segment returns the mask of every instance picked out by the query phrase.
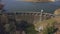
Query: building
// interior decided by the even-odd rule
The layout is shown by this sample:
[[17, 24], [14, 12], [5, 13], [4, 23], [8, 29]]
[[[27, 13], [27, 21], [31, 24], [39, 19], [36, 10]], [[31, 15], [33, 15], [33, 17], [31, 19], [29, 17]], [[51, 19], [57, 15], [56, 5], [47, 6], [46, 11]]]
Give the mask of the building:
[[1, 0], [0, 1], [0, 10], [2, 10], [4, 6], [4, 5], [1, 1]]

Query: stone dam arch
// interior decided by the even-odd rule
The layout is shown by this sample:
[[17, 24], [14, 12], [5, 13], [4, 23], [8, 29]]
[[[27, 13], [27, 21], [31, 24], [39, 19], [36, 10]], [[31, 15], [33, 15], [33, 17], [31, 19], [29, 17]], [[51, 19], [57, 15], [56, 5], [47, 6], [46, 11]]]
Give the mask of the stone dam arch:
[[[1, 15], [1, 22], [8, 22], [9, 19], [13, 20], [17, 20], [15, 21], [18, 22], [22, 20], [27, 21], [29, 23], [33, 23], [33, 24], [38, 22], [41, 21], [52, 18], [54, 16], [52, 14], [48, 13], [42, 13], [42, 14], [39, 12], [22, 12], [18, 13], [5, 13]], [[5, 19], [4, 20], [4, 18], [5, 18]]]

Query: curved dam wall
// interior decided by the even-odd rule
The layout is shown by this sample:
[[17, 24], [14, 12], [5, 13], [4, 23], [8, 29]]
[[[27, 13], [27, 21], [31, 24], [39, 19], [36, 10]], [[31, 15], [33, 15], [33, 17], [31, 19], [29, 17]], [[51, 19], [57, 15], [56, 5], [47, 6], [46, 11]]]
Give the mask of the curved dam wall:
[[43, 13], [42, 16], [39, 12], [36, 12], [32, 13], [18, 13], [14, 14], [16, 13], [12, 14], [8, 14], [10, 13], [6, 14], [8, 13], [0, 15], [1, 21], [2, 22], [4, 23], [5, 21], [5, 23], [12, 22], [16, 21], [18, 23], [23, 20], [28, 22], [29, 23], [33, 23], [33, 24], [38, 22], [41, 21], [52, 18], [53, 16], [47, 13], [48, 14]]

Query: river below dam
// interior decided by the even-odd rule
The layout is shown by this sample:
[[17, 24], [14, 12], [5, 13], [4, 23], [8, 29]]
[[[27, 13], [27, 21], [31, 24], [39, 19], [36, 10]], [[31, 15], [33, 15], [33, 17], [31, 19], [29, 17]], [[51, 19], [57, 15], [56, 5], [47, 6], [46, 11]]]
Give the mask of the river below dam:
[[46, 12], [52, 13], [58, 8], [60, 8], [60, 2], [47, 2], [43, 3], [37, 2], [38, 3], [34, 2], [26, 2], [13, 0], [2, 0], [2, 1], [4, 4], [5, 5], [4, 8], [6, 11], [6, 12], [10, 12], [19, 11], [27, 12], [27, 11], [31, 12], [29, 11], [40, 12], [41, 9], [43, 9], [45, 13]]

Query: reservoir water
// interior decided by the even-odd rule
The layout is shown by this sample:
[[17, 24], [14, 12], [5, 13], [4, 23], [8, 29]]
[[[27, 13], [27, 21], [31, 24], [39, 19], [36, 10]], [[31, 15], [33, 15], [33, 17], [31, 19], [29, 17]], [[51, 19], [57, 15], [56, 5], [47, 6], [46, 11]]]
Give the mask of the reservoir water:
[[2, 2], [5, 4], [4, 9], [7, 11], [5, 12], [9, 12], [20, 11], [27, 12], [27, 11], [31, 12], [29, 11], [40, 12], [41, 9], [45, 10], [44, 11], [44, 12], [48, 12], [52, 13], [58, 8], [60, 8], [60, 2], [52, 2], [40, 3], [28, 2], [19, 1], [13, 0], [3, 0]]

